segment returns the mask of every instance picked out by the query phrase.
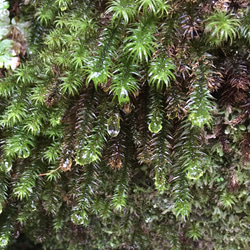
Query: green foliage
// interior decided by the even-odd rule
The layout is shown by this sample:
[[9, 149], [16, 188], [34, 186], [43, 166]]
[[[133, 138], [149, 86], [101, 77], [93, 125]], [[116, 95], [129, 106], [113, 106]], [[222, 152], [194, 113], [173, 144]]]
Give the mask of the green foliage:
[[136, 66], [135, 64], [131, 64], [131, 62], [130, 61], [125, 64], [123, 64], [117, 65], [117, 69], [113, 72], [114, 76], [112, 78], [112, 83], [110, 87], [110, 91], [114, 96], [114, 100], [117, 96], [118, 102], [120, 105], [125, 104], [130, 102], [130, 100], [129, 96], [135, 93], [138, 89], [138, 85], [135, 76], [139, 76], [139, 75], [136, 70]]
[[[199, 166], [195, 165], [196, 164], [195, 159], [193, 159], [194, 155], [194, 151], [197, 150], [197, 143], [198, 142], [193, 142], [193, 131], [186, 129], [189, 125], [189, 123], [185, 123], [182, 127], [178, 128], [174, 136], [173, 164], [172, 170], [174, 174], [173, 185], [173, 193], [174, 205], [173, 210], [177, 217], [180, 216], [184, 220], [188, 218], [190, 214], [191, 210], [191, 202], [192, 198], [188, 181], [189, 171], [192, 171], [192, 175], [193, 177], [193, 172], [197, 173]], [[196, 145], [192, 144], [195, 143]], [[192, 157], [189, 156], [192, 155]]]
[[[202, 167], [204, 164], [206, 155], [200, 150], [199, 145], [199, 133], [200, 131], [198, 129], [194, 128], [187, 129], [189, 125], [190, 124], [185, 124], [185, 130], [182, 135], [184, 137], [181, 139], [185, 139], [185, 141], [183, 141], [183, 153], [180, 157], [180, 160], [183, 161], [182, 166], [186, 171], [187, 169], [187, 178], [196, 180], [202, 176], [203, 175], [203, 171]], [[192, 157], [189, 156], [192, 155]]]
[[221, 202], [223, 207], [228, 208], [232, 208], [232, 207], [235, 203], [236, 201], [237, 203], [236, 199], [237, 198], [233, 195], [229, 193], [224, 192], [221, 196]]
[[189, 110], [189, 114], [188, 119], [191, 121], [192, 125], [195, 125], [199, 127], [203, 127], [206, 123], [208, 126], [212, 119], [211, 112], [216, 110], [215, 109], [214, 105], [211, 101], [213, 97], [212, 97], [208, 88], [208, 85], [207, 80], [211, 74], [211, 73], [205, 66], [201, 65], [198, 69], [194, 71], [195, 77], [194, 82], [193, 80], [192, 85], [193, 91], [190, 93], [186, 108], [190, 109]]
[[[11, 236], [11, 234], [13, 230], [13, 226], [11, 225], [7, 222], [6, 223], [2, 225], [2, 228], [0, 237], [0, 241], [1, 247], [5, 247], [4, 248], [8, 246]], [[9, 219], [8, 217], [7, 219]]]
[[170, 145], [169, 140], [172, 137], [168, 131], [170, 127], [169, 122], [165, 121], [164, 116], [164, 109], [163, 98], [162, 94], [152, 89], [152, 93], [150, 97], [150, 111], [148, 115], [149, 121], [148, 129], [152, 133], [154, 133], [152, 139], [151, 143], [152, 151], [152, 155], [150, 160], [150, 164], [154, 167], [155, 176], [154, 178], [155, 182], [155, 186], [159, 193], [163, 193], [167, 190], [166, 183], [166, 177], [170, 169], [171, 163], [169, 145]]
[[62, 94], [66, 94], [66, 93], [70, 95], [74, 95], [82, 85], [82, 83], [79, 78], [75, 75], [74, 75], [70, 72], [65, 71], [65, 76], [63, 76], [59, 79], [63, 82], [60, 85], [60, 89], [62, 93]]
[[23, 200], [25, 197], [26, 199], [31, 196], [33, 191], [32, 189], [35, 186], [38, 172], [39, 172], [39, 169], [34, 163], [33, 166], [29, 166], [28, 168], [24, 169], [22, 173], [16, 186], [15, 187], [14, 186], [13, 193], [18, 199]]
[[175, 197], [174, 202], [174, 212], [176, 216], [176, 217], [181, 216], [182, 219], [184, 220], [189, 217], [190, 212], [191, 210], [191, 206], [190, 201], [192, 197], [190, 196], [190, 192], [188, 187], [188, 183], [186, 177], [183, 175], [181, 175], [177, 177], [175, 186], [174, 187], [174, 193]]
[[154, 90], [152, 90], [151, 103], [150, 107], [150, 111], [148, 115], [149, 121], [148, 129], [153, 133], [158, 133], [162, 128], [163, 119], [164, 115], [162, 100], [162, 96], [159, 94]]
[[88, 60], [87, 64], [88, 68], [86, 70], [87, 74], [88, 72], [87, 83], [87, 87], [92, 80], [96, 88], [97, 88], [98, 83], [99, 84], [103, 85], [107, 83], [108, 79], [111, 75], [110, 70], [113, 66], [113, 62], [112, 60], [116, 55], [117, 45], [118, 47], [119, 41], [119, 37], [118, 28], [110, 28], [112, 29], [106, 28], [108, 29], [105, 29], [98, 45], [101, 48], [96, 52], [96, 56]]
[[[0, 201], [0, 214], [2, 213], [3, 209], [3, 205], [6, 200], [8, 196], [8, 192], [7, 194], [8, 188], [8, 175], [6, 174], [2, 174], [1, 177], [1, 184]], [[3, 161], [1, 165], [4, 163], [4, 168], [7, 164], [7, 167], [9, 167], [9, 162], [7, 161]], [[9, 169], [3, 169], [3, 167], [2, 165], [1, 167], [1, 171], [8, 172], [11, 170]]]
[[191, 226], [190, 230], [188, 232], [189, 237], [193, 239], [194, 240], [199, 240], [200, 236], [201, 238], [201, 233], [199, 229], [199, 224], [197, 223], [193, 223]]
[[249, 45], [250, 43], [250, 27], [249, 23], [250, 19], [250, 14], [249, 7], [244, 13], [244, 14], [241, 27], [240, 28], [241, 34], [245, 40], [246, 39], [248, 42]]
[[138, 4], [139, 6], [138, 10], [143, 12], [143, 14], [152, 14], [160, 17], [169, 12], [170, 6], [166, 4], [166, 1], [162, 0], [138, 0]]
[[[13, 73], [5, 62], [0, 70], [0, 229], [0, 249], [8, 249], [20, 232], [45, 249], [249, 249], [249, 164], [250, 160], [249, 97], [249, 12], [246, 1], [229, 1], [224, 6], [220, 0], [213, 3], [215, 12], [211, 12], [211, 1], [115, 0], [108, 1], [90, 0], [82, 1], [42, 0], [38, 1], [24, 1], [20, 6], [11, 1], [9, 7], [5, 1], [0, 1], [0, 30], [1, 57], [21, 57], [21, 65]], [[29, 36], [24, 36], [27, 24], [29, 20]]]
[[66, 10], [67, 10], [67, 9], [69, 6], [71, 2], [70, 0], [56, 0], [55, 3], [55, 5], [56, 3], [62, 12]]
[[42, 24], [47, 25], [51, 22], [53, 21], [54, 17], [53, 7], [50, 6], [50, 8], [47, 4], [47, 6], [42, 6], [37, 10], [36, 14], [37, 18], [41, 23]]
[[164, 83], [166, 87], [170, 87], [170, 82], [175, 79], [175, 77], [173, 73], [176, 69], [175, 65], [172, 63], [171, 59], [162, 57], [157, 57], [150, 63], [149, 74], [149, 84], [152, 85], [156, 85], [156, 88], [160, 90], [162, 89], [163, 85]]
[[134, 1], [128, 0], [112, 0], [114, 1], [110, 1], [109, 4], [110, 5], [106, 12], [107, 14], [111, 12], [113, 13], [112, 18], [111, 20], [112, 24], [119, 24], [121, 20], [123, 20], [125, 25], [126, 25], [135, 18], [135, 10], [136, 10], [133, 5], [135, 4]]
[[128, 190], [128, 186], [129, 172], [127, 164], [127, 162], [124, 162], [123, 164], [122, 173], [120, 174], [120, 178], [118, 181], [118, 183], [115, 189], [115, 193], [112, 199], [112, 204], [115, 210], [121, 212], [123, 208], [127, 207], [126, 206], [126, 203]]
[[[6, 138], [5, 151], [5, 155], [8, 157], [15, 158], [15, 156], [18, 156], [20, 158], [28, 158], [30, 155], [31, 151], [31, 147], [34, 147], [34, 138], [31, 134], [27, 134], [21, 130], [19, 133], [16, 133], [12, 136], [7, 139]], [[18, 130], [14, 131], [17, 132], [17, 131]]]
[[2, 118], [1, 122], [2, 126], [10, 126], [17, 123], [17, 122], [22, 120], [25, 115], [25, 108], [24, 103], [18, 102], [19, 101], [14, 101], [8, 108]]
[[153, 23], [149, 23], [148, 25], [144, 25], [143, 23], [138, 23], [136, 27], [134, 28], [130, 28], [129, 31], [129, 35], [125, 40], [124, 52], [126, 55], [127, 53], [129, 58], [133, 57], [133, 62], [137, 63], [140, 62], [146, 61], [146, 62], [150, 59], [151, 55], [154, 51], [154, 38], [153, 34], [155, 31], [155, 27]]
[[238, 29], [240, 25], [240, 21], [236, 18], [232, 18], [232, 13], [227, 14], [226, 12], [218, 11], [208, 17], [205, 29], [206, 32], [210, 33], [210, 36], [209, 41], [210, 41], [212, 45], [217, 46], [221, 45], [226, 42], [229, 41], [229, 42], [231, 46], [233, 42], [237, 37], [239, 33]]

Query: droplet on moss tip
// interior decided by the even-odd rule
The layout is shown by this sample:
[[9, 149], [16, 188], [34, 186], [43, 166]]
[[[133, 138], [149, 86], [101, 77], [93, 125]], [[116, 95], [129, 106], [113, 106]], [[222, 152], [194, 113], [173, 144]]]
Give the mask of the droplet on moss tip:
[[80, 212], [82, 213], [78, 213], [76, 212], [71, 215], [71, 221], [76, 225], [80, 225], [85, 224], [87, 220], [87, 216], [85, 211]]
[[26, 148], [24, 149], [19, 153], [18, 158], [28, 158], [30, 155], [30, 150]]
[[196, 180], [200, 178], [203, 174], [203, 171], [199, 169], [192, 169], [188, 171], [187, 176], [188, 179], [192, 179]]
[[107, 130], [108, 134], [112, 137], [116, 137], [119, 134], [120, 130], [120, 118], [118, 113], [114, 113], [116, 114], [111, 115], [109, 119], [107, 121]]
[[65, 2], [59, 2], [59, 7], [62, 12], [66, 10], [67, 10], [68, 6], [69, 5]]
[[158, 133], [162, 128], [162, 123], [160, 119], [156, 117], [157, 118], [153, 118], [149, 124], [148, 128], [150, 131], [150, 132], [154, 133]]

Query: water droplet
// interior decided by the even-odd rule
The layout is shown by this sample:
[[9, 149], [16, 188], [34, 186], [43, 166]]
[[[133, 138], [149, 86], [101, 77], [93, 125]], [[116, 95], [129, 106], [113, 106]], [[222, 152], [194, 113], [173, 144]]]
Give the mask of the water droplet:
[[79, 225], [86, 224], [88, 217], [87, 219], [87, 215], [85, 211], [83, 211], [80, 213], [76, 212], [71, 215], [71, 220], [75, 225]]
[[201, 169], [197, 168], [193, 168], [189, 170], [187, 174], [187, 178], [196, 180], [200, 178], [203, 174], [203, 171]]
[[30, 156], [30, 152], [29, 149], [25, 149], [23, 152], [23, 158], [28, 158]]
[[153, 117], [150, 122], [148, 128], [150, 131], [150, 132], [154, 133], [158, 133], [162, 128], [162, 123], [161, 119], [157, 117]]
[[65, 11], [68, 7], [67, 2], [63, 1], [64, 2], [60, 1], [59, 4], [59, 9], [60, 7], [61, 11]]
[[11, 171], [12, 167], [12, 162], [10, 160], [3, 158], [0, 164], [0, 168], [2, 171], [7, 172]]
[[86, 162], [84, 158], [79, 156], [78, 155], [75, 159], [75, 161], [78, 165], [82, 165], [82, 167], [85, 163], [86, 165]]
[[115, 137], [119, 134], [120, 130], [120, 118], [118, 113], [116, 113], [112, 115], [107, 121], [107, 131], [110, 136]]
[[6, 171], [7, 172], [9, 172], [12, 168], [12, 163], [7, 161], [4, 162], [4, 163]]
[[8, 236], [7, 236], [3, 234], [0, 238], [0, 245], [3, 247], [7, 246], [9, 241], [9, 240]]
[[19, 153], [18, 158], [28, 158], [30, 155], [30, 150], [27, 148], [25, 148]]
[[224, 133], [228, 135], [229, 133], [230, 135], [230, 127], [228, 125], [227, 127], [224, 132]]
[[75, 162], [80, 165], [91, 164], [89, 163], [97, 161], [99, 157], [98, 154], [92, 153], [94, 152], [87, 152], [83, 153], [81, 152], [80, 151], [75, 159]]

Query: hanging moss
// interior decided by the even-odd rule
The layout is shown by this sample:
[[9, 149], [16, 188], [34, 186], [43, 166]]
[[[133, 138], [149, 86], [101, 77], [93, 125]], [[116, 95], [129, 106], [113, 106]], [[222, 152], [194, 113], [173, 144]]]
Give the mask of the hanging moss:
[[[72, 1], [68, 0], [10, 1], [10, 5], [0, 0], [0, 27], [5, 26], [1, 31], [0, 64], [0, 127], [0, 249], [7, 249], [15, 244], [20, 233], [43, 249], [234, 249], [249, 249], [249, 204], [250, 101], [249, 26], [250, 14], [248, 1], [213, 1], [113, 0], [109, 1], [101, 0]], [[5, 56], [10, 56], [13, 44], [17, 44], [15, 55], [21, 58], [20, 65], [10, 66]], [[6, 20], [11, 17], [13, 21], [7, 25]], [[29, 22], [28, 30], [19, 27], [27, 26]]]

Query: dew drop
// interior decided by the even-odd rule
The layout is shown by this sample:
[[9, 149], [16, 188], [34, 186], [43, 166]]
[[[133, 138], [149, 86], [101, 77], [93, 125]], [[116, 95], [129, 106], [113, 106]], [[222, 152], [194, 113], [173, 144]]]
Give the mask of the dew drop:
[[9, 241], [9, 240], [8, 236], [4, 235], [3, 234], [0, 238], [0, 245], [3, 247], [7, 246]]
[[86, 163], [85, 159], [79, 156], [78, 155], [75, 159], [75, 161], [78, 165], [82, 165], [82, 166]]
[[75, 162], [78, 164], [83, 166], [88, 163], [88, 155], [86, 151], [84, 150], [80, 150], [82, 149], [78, 150], [77, 149], [77, 153], [75, 158]]
[[193, 168], [195, 169], [190, 169], [187, 174], [187, 178], [196, 180], [200, 178], [203, 174], [203, 171], [199, 169]]
[[30, 152], [27, 148], [24, 152], [23, 150], [23, 158], [28, 158], [30, 156]]
[[85, 224], [87, 220], [87, 216], [85, 211], [83, 212], [81, 213], [83, 214], [76, 213], [76, 212], [71, 215], [71, 221], [76, 225], [80, 225]]
[[9, 172], [12, 168], [12, 163], [11, 163], [7, 161], [4, 162], [6, 172]]
[[162, 124], [161, 120], [157, 117], [154, 117], [149, 124], [148, 128], [150, 131], [150, 132], [154, 133], [158, 133], [162, 128]]
[[18, 158], [28, 158], [30, 155], [30, 150], [27, 148], [24, 149], [19, 153]]
[[60, 8], [62, 12], [66, 10], [68, 7], [67, 3], [63, 1], [62, 3], [60, 0], [59, 4], [59, 8]]
[[108, 134], [112, 137], [116, 137], [119, 134], [120, 130], [120, 118], [118, 113], [116, 113], [112, 115], [107, 121], [107, 130]]
[[71, 220], [75, 225], [79, 225], [83, 224], [84, 220], [83, 219], [80, 215], [74, 214], [71, 216]]

